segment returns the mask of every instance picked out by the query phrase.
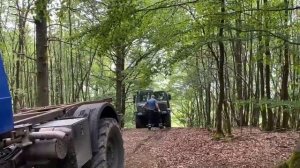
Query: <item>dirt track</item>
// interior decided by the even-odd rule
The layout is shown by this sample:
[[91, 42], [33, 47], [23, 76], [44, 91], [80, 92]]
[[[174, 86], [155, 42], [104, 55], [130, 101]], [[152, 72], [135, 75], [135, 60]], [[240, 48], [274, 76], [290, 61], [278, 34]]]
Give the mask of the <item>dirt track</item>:
[[251, 168], [264, 167], [266, 168], [273, 167], [278, 164], [281, 160], [288, 158], [299, 136], [299, 134], [295, 132], [279, 133], [264, 133], [254, 129], [250, 135], [250, 129], [244, 129], [242, 136], [239, 130], [234, 130], [234, 138], [225, 140], [218, 141], [212, 140], [212, 133], [204, 129], [174, 128], [170, 130], [159, 130], [149, 131], [146, 129], [125, 129], [123, 132], [123, 136], [126, 153], [126, 168], [195, 168], [210, 167], [214, 168], [221, 167], [242, 167]]

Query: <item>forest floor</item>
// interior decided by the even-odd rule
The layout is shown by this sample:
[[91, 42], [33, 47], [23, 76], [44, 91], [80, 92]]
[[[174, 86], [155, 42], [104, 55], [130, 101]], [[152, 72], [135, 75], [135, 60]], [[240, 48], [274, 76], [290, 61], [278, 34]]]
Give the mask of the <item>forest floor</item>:
[[299, 132], [271, 133], [261, 132], [260, 130], [254, 129], [244, 128], [241, 135], [240, 129], [234, 129], [233, 132], [234, 137], [217, 141], [212, 139], [213, 133], [205, 129], [195, 128], [173, 128], [166, 130], [155, 130], [149, 131], [146, 129], [127, 129], [123, 130], [123, 136], [126, 155], [126, 168], [211, 168], [227, 168], [236, 167], [255, 168], [262, 167], [269, 168], [274, 167], [289, 157], [299, 137]]

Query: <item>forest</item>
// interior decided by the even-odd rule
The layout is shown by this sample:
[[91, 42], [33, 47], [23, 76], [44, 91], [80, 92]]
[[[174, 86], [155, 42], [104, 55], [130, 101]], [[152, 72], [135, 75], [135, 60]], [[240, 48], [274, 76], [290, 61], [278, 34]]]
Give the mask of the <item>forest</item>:
[[9, 80], [15, 113], [23, 108], [61, 104], [112, 97], [118, 113], [123, 115], [125, 127], [133, 127], [134, 104], [132, 98], [136, 91], [149, 88], [169, 91], [172, 96], [173, 119], [178, 126], [216, 128], [216, 136], [232, 135], [232, 127], [241, 126], [257, 127], [266, 131], [298, 130], [300, 126], [299, 82], [300, 78], [300, 10], [300, 2], [296, 0], [177, 0], [103, 0], [99, 1], [59, 0], [1, 0], [0, 5], [0, 48]]
[[[0, 50], [7, 74], [15, 113], [30, 108], [112, 98], [116, 110], [122, 117], [122, 124], [127, 155], [126, 162], [127, 167], [156, 167], [172, 167], [180, 165], [184, 167], [240, 167], [271, 167], [287, 159], [294, 148], [300, 127], [300, 35], [300, 1], [296, 0], [112, 0], [0, 0]], [[175, 128], [168, 131], [156, 132], [134, 131], [134, 125], [135, 107], [133, 98], [137, 91], [146, 89], [163, 90], [171, 94], [172, 124]], [[299, 143], [290, 161], [282, 163], [282, 167], [300, 167], [292, 160], [299, 158]], [[145, 151], [152, 153], [150, 158], [142, 158]], [[146, 159], [157, 158], [156, 163]], [[211, 141], [211, 138], [222, 141]], [[202, 149], [200, 153], [195, 149]], [[267, 151], [260, 154], [260, 150]]]

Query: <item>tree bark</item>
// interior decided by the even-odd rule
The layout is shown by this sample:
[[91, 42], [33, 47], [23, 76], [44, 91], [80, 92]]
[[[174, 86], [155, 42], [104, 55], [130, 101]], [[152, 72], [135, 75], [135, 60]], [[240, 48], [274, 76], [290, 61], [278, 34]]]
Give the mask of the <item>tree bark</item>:
[[[271, 100], [271, 91], [270, 87], [271, 69], [270, 67], [271, 63], [271, 54], [269, 44], [270, 46], [270, 37], [267, 35], [265, 39], [265, 48], [266, 62], [267, 62], [265, 67], [266, 85], [266, 96], [268, 100]], [[272, 109], [269, 107], [270, 105], [271, 104], [267, 103], [267, 112], [268, 116], [267, 129], [268, 131], [272, 131], [274, 128], [274, 121]], [[268, 30], [269, 26], [269, 18], [267, 15], [265, 18], [265, 29]], [[264, 4], [266, 5], [268, 4], [268, 0], [264, 0]]]
[[[21, 60], [23, 60], [24, 50], [24, 37], [25, 31], [24, 33], [25, 26], [25, 22], [23, 17], [24, 17], [20, 11], [23, 9], [17, 9], [19, 10], [19, 22], [18, 27], [19, 31], [18, 42], [18, 50], [16, 64], [16, 71], [15, 82], [16, 86], [14, 96], [13, 106], [14, 108], [14, 112], [17, 112], [20, 107], [19, 108], [20, 103], [18, 102], [20, 101], [19, 98], [20, 88], [21, 90], [20, 84], [21, 72], [20, 74], [21, 64]], [[18, 1], [15, 3], [19, 3]]]
[[[116, 108], [119, 114], [125, 115], [125, 97], [126, 99], [125, 90], [124, 76], [125, 64], [125, 46], [124, 46], [120, 44], [116, 48], [116, 72], [115, 70], [116, 76]], [[121, 125], [124, 126], [124, 121], [122, 121]]]
[[[230, 89], [224, 90], [225, 94], [224, 94], [227, 99], [225, 99], [225, 97], [223, 103], [224, 119], [224, 123], [225, 121], [224, 126], [225, 130], [228, 136], [232, 136], [231, 122], [231, 118], [229, 112], [230, 111], [229, 108], [229, 104], [228, 102], [230, 101], [226, 100], [231, 96], [228, 96], [232, 93], [230, 93]], [[226, 71], [224, 72], [225, 76], [224, 88], [231, 88], [231, 86], [229, 76], [229, 72], [227, 67], [223, 69]], [[227, 62], [228, 61], [226, 57], [225, 62]]]
[[28, 14], [30, 9], [30, 5], [25, 6], [25, 2], [24, 0], [21, 2], [22, 6], [20, 6], [19, 1], [20, 0], [16, 0], [16, 4], [18, 15], [18, 28], [19, 32], [18, 39], [18, 47], [16, 65], [16, 70], [15, 81], [16, 87], [14, 91], [13, 106], [14, 112], [17, 112], [19, 108], [23, 108], [21, 107], [25, 105], [20, 102], [24, 101], [26, 100], [19, 100], [23, 98], [19, 97], [20, 93], [20, 91], [22, 88], [22, 77], [21, 69], [22, 67], [24, 72], [25, 71], [25, 67], [26, 65], [24, 61], [25, 49], [25, 28]]
[[[268, 62], [265, 67], [266, 83], [266, 96], [268, 100], [271, 100], [271, 96], [270, 81], [271, 69], [270, 71], [271, 53], [269, 47], [269, 39], [266, 39], [266, 53], [267, 62]], [[269, 107], [270, 105], [268, 102], [267, 107], [268, 120], [267, 129], [268, 131], [272, 131], [274, 128], [274, 121], [272, 109]]]
[[[242, 101], [243, 99], [243, 82], [242, 77], [243, 79], [242, 61], [242, 43], [239, 30], [237, 30], [236, 35], [235, 45], [234, 49], [235, 65], [236, 68], [234, 69], [236, 70], [235, 75], [236, 84], [237, 94], [237, 99], [238, 101]], [[243, 105], [239, 104], [238, 103], [237, 110], [238, 108], [238, 113], [237, 113], [240, 117], [239, 116], [240, 121], [236, 124], [243, 126], [244, 124], [244, 120]], [[239, 17], [236, 21], [236, 25], [238, 29], [240, 28], [241, 24], [241, 17], [239, 14], [238, 18]]]
[[36, 3], [36, 16], [35, 20], [36, 28], [36, 46], [37, 68], [37, 90], [36, 105], [39, 106], [45, 106], [49, 105], [49, 85], [48, 80], [49, 76], [48, 67], [47, 44], [47, 0], [37, 0]]
[[[250, 99], [250, 81], [252, 81], [250, 73], [247, 72], [247, 65], [249, 65], [249, 69], [251, 69], [251, 64], [252, 63], [248, 62], [248, 57], [246, 53], [245, 52], [245, 56], [243, 62], [243, 73], [244, 81], [242, 81], [243, 83], [243, 100], [246, 101]], [[243, 122], [243, 126], [248, 126], [249, 122], [250, 110], [250, 102], [245, 104], [244, 105]], [[250, 59], [252, 56], [252, 49], [249, 50], [250, 53]], [[248, 52], [248, 49], [246, 47], [245, 48]], [[251, 72], [250, 70], [249, 72]], [[247, 77], [248, 75], [248, 79]]]
[[[257, 127], [259, 124], [260, 108], [259, 104], [260, 92], [260, 86], [259, 88], [260, 84], [260, 74], [259, 70], [260, 70], [259, 66], [257, 66], [255, 82], [255, 102], [253, 108], [253, 115], [252, 126], [253, 126]], [[259, 65], [259, 60], [258, 63], [257, 65]]]
[[205, 99], [206, 119], [206, 124], [205, 124], [207, 128], [211, 126], [211, 84], [209, 84], [211, 83], [207, 84], [207, 86], [205, 90], [205, 96], [206, 94]]
[[[75, 84], [75, 75], [74, 68], [75, 64], [74, 66], [73, 50], [73, 44], [71, 41], [70, 46], [70, 54], [69, 52], [70, 57], [70, 61], [71, 77], [71, 102], [75, 102], [76, 100], [76, 96], [75, 91], [76, 93]], [[68, 16], [69, 32], [69, 36], [71, 39], [72, 35], [72, 23], [71, 6], [71, 0], [68, 0]]]
[[[265, 87], [264, 70], [264, 66], [263, 62], [264, 58], [262, 50], [263, 48], [262, 38], [262, 34], [263, 33], [259, 32], [258, 39], [259, 43], [258, 50], [259, 59], [258, 60], [258, 66], [260, 78], [260, 99], [264, 99], [265, 97]], [[265, 105], [263, 105], [259, 108], [261, 108], [262, 124], [262, 128], [265, 129], [266, 129], [267, 124], [267, 120], [266, 111]], [[259, 11], [260, 7], [260, 0], [257, 0], [257, 8]], [[262, 16], [259, 16], [259, 20], [262, 21]], [[261, 25], [260, 27], [262, 27]]]
[[[219, 49], [220, 55], [218, 61], [218, 78], [220, 87], [219, 88], [219, 99], [216, 114], [216, 119], [217, 135], [221, 136], [225, 136], [224, 135], [222, 128], [222, 117], [223, 107], [225, 99], [224, 87], [225, 85], [224, 76], [224, 72], [225, 54], [225, 47], [223, 42], [222, 39], [224, 35], [224, 27], [223, 27], [225, 22], [224, 18], [221, 18], [219, 32], [219, 39], [220, 37], [219, 44]], [[221, 13], [225, 13], [225, 0], [220, 0], [221, 4]]]
[[[284, 42], [284, 63], [282, 69], [282, 74], [281, 93], [281, 100], [286, 101], [289, 99], [288, 88], [289, 67], [289, 62], [290, 58], [289, 53], [289, 44], [288, 42]], [[288, 107], [284, 106], [283, 109], [283, 115], [282, 128], [286, 129], [290, 126], [288, 124], [290, 116], [288, 111]], [[284, 22], [285, 20], [285, 24], [287, 27], [289, 15], [288, 8], [289, 4], [288, 0], [284, 0], [286, 10], [285, 11], [285, 17]], [[287, 40], [289, 38], [289, 34], [287, 32], [286, 36]]]

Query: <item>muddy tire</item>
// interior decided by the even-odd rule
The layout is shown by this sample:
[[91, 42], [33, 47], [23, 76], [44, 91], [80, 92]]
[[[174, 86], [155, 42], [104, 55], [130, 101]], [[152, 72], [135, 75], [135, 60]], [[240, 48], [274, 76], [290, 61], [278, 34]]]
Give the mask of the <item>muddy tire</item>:
[[136, 128], [145, 128], [144, 124], [142, 122], [141, 118], [137, 116], [136, 115], [135, 120]]
[[169, 113], [166, 117], [165, 115], [165, 121], [164, 126], [167, 128], [171, 128], [171, 116]]
[[118, 124], [116, 120], [111, 118], [105, 118], [100, 120], [99, 126], [98, 143], [98, 147], [99, 151], [95, 154], [94, 155], [91, 162], [91, 168], [124, 168], [124, 153], [123, 142], [121, 132]]

